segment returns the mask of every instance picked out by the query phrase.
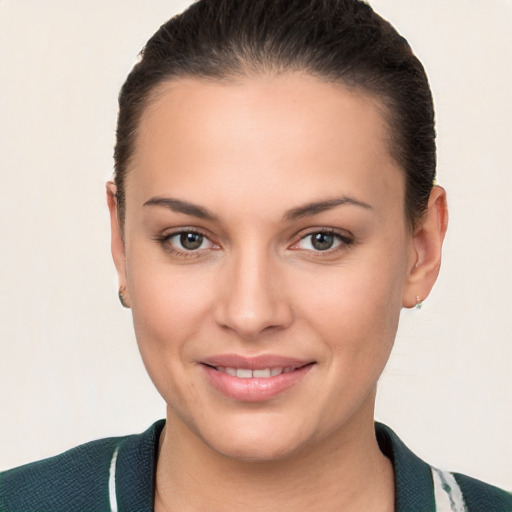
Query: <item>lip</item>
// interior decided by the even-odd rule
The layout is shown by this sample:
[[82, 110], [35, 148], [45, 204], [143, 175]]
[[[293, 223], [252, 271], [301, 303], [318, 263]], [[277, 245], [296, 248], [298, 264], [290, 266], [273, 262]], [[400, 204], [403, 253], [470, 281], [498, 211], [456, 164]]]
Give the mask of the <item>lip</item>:
[[[255, 357], [245, 357], [234, 354], [228, 354], [209, 357], [200, 361], [200, 365], [209, 381], [217, 391], [230, 398], [246, 402], [261, 402], [277, 396], [300, 382], [315, 365], [315, 361], [292, 358], [275, 355], [263, 355]], [[287, 368], [287, 372], [266, 378], [240, 378], [216, 369], [216, 367], [223, 367], [240, 368], [254, 370], [261, 370], [269, 368]]]
[[313, 360], [300, 359], [270, 354], [258, 355], [260, 356], [247, 357], [236, 354], [225, 354], [212, 356], [201, 360], [200, 363], [211, 366], [218, 367], [226, 367], [245, 368], [253, 370], [276, 367], [294, 367], [298, 368], [313, 362]]

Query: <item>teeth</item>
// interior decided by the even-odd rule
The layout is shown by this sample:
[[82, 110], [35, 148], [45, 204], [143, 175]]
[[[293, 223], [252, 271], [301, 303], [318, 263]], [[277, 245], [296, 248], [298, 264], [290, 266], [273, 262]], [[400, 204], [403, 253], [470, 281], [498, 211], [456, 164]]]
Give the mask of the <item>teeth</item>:
[[249, 369], [228, 367], [216, 367], [217, 371], [223, 372], [236, 377], [245, 379], [252, 378], [268, 378], [280, 375], [283, 373], [288, 373], [293, 372], [295, 368], [291, 367], [285, 368], [269, 368], [253, 370]]
[[271, 375], [271, 371], [268, 367], [267, 369], [253, 370], [252, 373], [253, 377], [256, 378], [269, 378]]

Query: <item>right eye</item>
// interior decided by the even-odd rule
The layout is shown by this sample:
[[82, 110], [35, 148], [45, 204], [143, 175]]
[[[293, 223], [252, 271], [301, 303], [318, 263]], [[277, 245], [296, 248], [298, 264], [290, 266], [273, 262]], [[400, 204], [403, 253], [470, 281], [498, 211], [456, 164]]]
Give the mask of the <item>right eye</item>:
[[219, 248], [219, 247], [203, 234], [192, 230], [183, 230], [185, 231], [175, 232], [161, 237], [159, 240], [162, 246], [170, 253], [179, 256], [186, 256], [206, 250]]
[[204, 236], [198, 233], [192, 232], [184, 232], [175, 235], [170, 238], [170, 242], [176, 245], [185, 250], [190, 251], [201, 249], [206, 240]]

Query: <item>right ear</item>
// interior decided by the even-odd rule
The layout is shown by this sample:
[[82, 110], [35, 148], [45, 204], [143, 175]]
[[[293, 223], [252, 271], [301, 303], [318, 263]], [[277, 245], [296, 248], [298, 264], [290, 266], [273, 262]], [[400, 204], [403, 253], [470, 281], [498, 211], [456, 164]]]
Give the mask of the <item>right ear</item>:
[[[115, 266], [117, 271], [119, 284], [120, 289], [126, 289], [127, 285], [126, 274], [126, 260], [123, 233], [120, 223], [118, 208], [117, 193], [117, 189], [115, 184], [112, 180], [106, 183], [106, 188], [107, 202], [110, 214], [111, 226], [111, 250]], [[124, 292], [126, 301], [127, 298], [128, 290]]]

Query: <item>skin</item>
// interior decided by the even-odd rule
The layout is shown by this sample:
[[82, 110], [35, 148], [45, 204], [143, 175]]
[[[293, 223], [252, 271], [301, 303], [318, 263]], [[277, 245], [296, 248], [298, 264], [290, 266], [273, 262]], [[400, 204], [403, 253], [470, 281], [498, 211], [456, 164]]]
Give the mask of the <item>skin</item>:
[[[149, 375], [167, 403], [167, 423], [157, 468], [155, 510], [345, 510], [394, 510], [393, 472], [389, 461], [380, 453], [372, 427], [376, 384], [392, 349], [400, 310], [426, 298], [437, 277], [447, 218], [444, 190], [433, 188], [427, 213], [413, 231], [404, 214], [404, 175], [387, 148], [388, 129], [378, 100], [300, 73], [275, 76], [258, 76], [225, 83], [183, 78], [162, 85], [143, 115], [126, 184], [126, 215], [123, 233], [118, 222], [114, 184], [106, 186], [112, 221], [112, 249], [121, 287], [126, 286], [125, 299], [131, 307], [139, 347]], [[276, 354], [314, 362], [300, 382], [269, 400], [249, 402], [228, 398], [211, 385], [200, 362], [214, 355], [231, 353], [249, 356]], [[192, 230], [205, 235], [199, 250], [186, 251], [175, 234]], [[333, 232], [334, 248], [321, 252], [311, 244], [311, 234], [324, 230]], [[162, 202], [154, 198], [171, 198], [207, 209], [212, 218]], [[314, 210], [303, 206], [341, 198], [346, 202]]]

